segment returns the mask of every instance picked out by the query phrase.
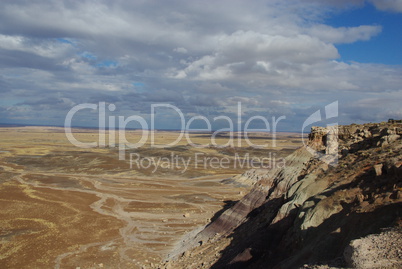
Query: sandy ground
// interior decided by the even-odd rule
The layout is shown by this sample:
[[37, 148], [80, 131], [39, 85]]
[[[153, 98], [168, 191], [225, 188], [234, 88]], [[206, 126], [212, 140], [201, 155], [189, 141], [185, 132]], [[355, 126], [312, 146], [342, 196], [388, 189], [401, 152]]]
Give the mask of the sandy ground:
[[[241, 172], [246, 169], [230, 167], [219, 169], [213, 169], [192, 163], [184, 173], [181, 168], [161, 167], [157, 169], [149, 168], [130, 167], [128, 160], [119, 160], [116, 149], [102, 148], [80, 149], [70, 144], [61, 128], [25, 127], [23, 128], [0, 128], [0, 268], [134, 268], [151, 267], [164, 259], [186, 233], [207, 224], [214, 215], [226, 205], [241, 198], [248, 188], [219, 183], [224, 179]], [[187, 146], [187, 141], [182, 141], [173, 150], [177, 156], [190, 158], [196, 152], [210, 157], [233, 158], [233, 152], [216, 148], [195, 148]], [[284, 133], [273, 150], [279, 157], [300, 145], [300, 136]], [[172, 150], [152, 149], [146, 146], [134, 152], [144, 157], [169, 156]], [[82, 141], [93, 141], [98, 139], [96, 131], [91, 130], [76, 130], [75, 136]], [[174, 140], [177, 134], [170, 132], [161, 132], [157, 138], [161, 143]], [[252, 151], [246, 147], [239, 147], [236, 152], [240, 154], [251, 152], [257, 157], [267, 153], [262, 151]], [[202, 144], [208, 143], [208, 135], [193, 134], [193, 141]], [[257, 134], [254, 139], [259, 143], [263, 139], [270, 141], [261, 134]], [[131, 139], [136, 139], [136, 132], [131, 132]], [[220, 143], [226, 143], [228, 138], [222, 137]]]

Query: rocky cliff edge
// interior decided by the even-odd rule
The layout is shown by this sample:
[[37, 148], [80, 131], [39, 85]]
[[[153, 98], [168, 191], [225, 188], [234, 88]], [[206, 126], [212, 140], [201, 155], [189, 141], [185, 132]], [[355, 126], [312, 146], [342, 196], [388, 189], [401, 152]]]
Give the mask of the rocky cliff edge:
[[[402, 220], [402, 123], [389, 123], [323, 127], [313, 127], [307, 143], [286, 158], [286, 165], [281, 168], [257, 172], [249, 171], [240, 177], [248, 182], [255, 181], [253, 189], [234, 205], [205, 227], [188, 235], [180, 243], [161, 268], [343, 268], [347, 267], [364, 268], [402, 268], [402, 252], [395, 251], [393, 257], [375, 261], [365, 262], [367, 257], [356, 248], [356, 240], [362, 240], [371, 234], [384, 234], [384, 228], [392, 229], [392, 233], [401, 234]], [[386, 246], [391, 250], [402, 249], [401, 236], [392, 236], [396, 240]], [[380, 267], [390, 260], [387, 267]]]

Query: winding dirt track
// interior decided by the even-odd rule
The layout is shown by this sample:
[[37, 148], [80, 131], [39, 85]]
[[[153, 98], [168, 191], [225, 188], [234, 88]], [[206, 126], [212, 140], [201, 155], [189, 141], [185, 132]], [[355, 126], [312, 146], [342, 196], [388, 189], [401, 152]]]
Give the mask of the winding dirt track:
[[75, 187], [69, 186], [67, 187], [44, 183], [39, 180], [30, 180], [30, 174], [19, 170], [19, 174], [12, 178], [22, 186], [29, 186], [37, 195], [41, 193], [41, 188], [50, 191], [65, 191], [73, 193], [83, 193], [97, 196], [97, 200], [89, 205], [90, 210], [98, 214], [119, 220], [123, 224], [118, 228], [119, 236], [108, 240], [101, 238], [97, 241], [77, 246], [73, 250], [60, 253], [53, 259], [54, 268], [74, 268], [74, 266], [84, 268], [92, 264], [105, 265], [104, 258], [99, 261], [88, 261], [88, 256], [94, 256], [94, 252], [106, 252], [112, 250], [113, 255], [117, 254], [118, 258], [112, 259], [115, 267], [117, 265], [121, 268], [138, 268], [160, 262], [175, 245], [186, 232], [206, 224], [216, 211], [222, 207], [222, 201], [239, 196], [239, 188], [219, 183], [226, 176], [213, 176], [188, 179], [184, 178], [140, 178], [118, 177], [106, 175], [58, 174], [44, 172], [34, 178], [47, 177], [65, 177], [81, 183]]

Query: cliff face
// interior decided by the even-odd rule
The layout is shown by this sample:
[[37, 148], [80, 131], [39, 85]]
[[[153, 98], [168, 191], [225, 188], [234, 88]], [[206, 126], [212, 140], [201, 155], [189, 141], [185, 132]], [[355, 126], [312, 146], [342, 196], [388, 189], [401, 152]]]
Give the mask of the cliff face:
[[175, 251], [173, 258], [162, 267], [170, 268], [298, 268], [304, 264], [325, 263], [346, 263], [342, 253], [351, 241], [374, 233], [379, 233], [383, 227], [402, 226], [400, 218], [402, 214], [402, 124], [398, 123], [389, 124], [373, 124], [342, 126], [326, 128], [313, 127], [307, 145], [297, 150], [287, 158], [285, 167], [263, 172], [247, 172], [239, 178], [246, 182], [258, 179], [252, 190], [239, 201], [194, 236], [189, 236]]

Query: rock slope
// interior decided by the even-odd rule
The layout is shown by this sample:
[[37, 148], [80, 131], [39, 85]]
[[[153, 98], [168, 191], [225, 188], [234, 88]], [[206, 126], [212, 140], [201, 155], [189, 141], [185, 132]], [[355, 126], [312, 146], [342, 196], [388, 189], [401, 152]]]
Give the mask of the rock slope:
[[[338, 268], [346, 266], [352, 256], [344, 255], [345, 249], [357, 239], [373, 234], [380, 233], [384, 228], [402, 226], [402, 123], [389, 123], [354, 125], [323, 128], [313, 127], [307, 144], [287, 157], [285, 167], [262, 172], [248, 172], [241, 176], [242, 181], [249, 183], [258, 178], [251, 191], [204, 228], [185, 237], [161, 268], [328, 268], [334, 265]], [[365, 260], [361, 259], [357, 265], [349, 264], [358, 268], [366, 268]], [[393, 265], [402, 266], [400, 255], [393, 259]], [[402, 249], [401, 241], [395, 240], [393, 247]], [[401, 229], [396, 229], [395, 233], [400, 233]]]

